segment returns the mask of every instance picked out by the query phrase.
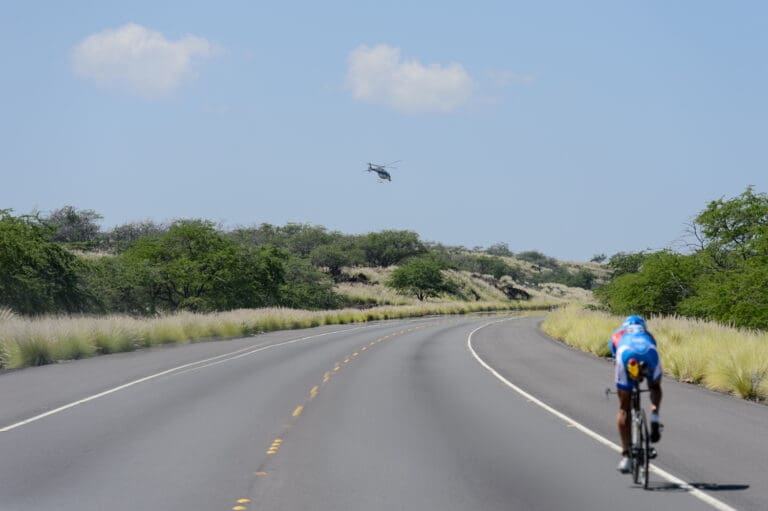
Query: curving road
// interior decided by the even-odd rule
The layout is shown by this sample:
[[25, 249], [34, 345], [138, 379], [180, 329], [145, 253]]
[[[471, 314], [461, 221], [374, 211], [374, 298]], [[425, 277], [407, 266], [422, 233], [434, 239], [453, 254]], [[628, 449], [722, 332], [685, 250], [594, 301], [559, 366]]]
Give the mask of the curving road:
[[615, 403], [602, 394], [611, 381], [611, 364], [562, 346], [539, 332], [540, 317], [443, 317], [272, 333], [239, 340], [162, 348], [0, 374], [0, 510], [284, 510], [487, 510], [714, 509], [767, 510], [768, 450], [768, 408], [666, 380], [662, 415], [666, 428], [651, 492], [635, 488], [628, 477], [615, 473]]

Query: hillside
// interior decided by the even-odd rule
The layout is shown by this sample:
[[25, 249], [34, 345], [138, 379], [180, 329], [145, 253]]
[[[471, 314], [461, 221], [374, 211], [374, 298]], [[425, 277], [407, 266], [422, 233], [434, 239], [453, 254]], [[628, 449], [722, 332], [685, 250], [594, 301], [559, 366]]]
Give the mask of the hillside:
[[[595, 304], [592, 291], [553, 282], [534, 283], [543, 271], [528, 263], [511, 258], [504, 258], [511, 265], [515, 265], [524, 272], [525, 278], [517, 281], [506, 275], [497, 278], [492, 275], [453, 269], [444, 270], [445, 278], [455, 284], [458, 292], [453, 294], [446, 293], [432, 299], [436, 302], [469, 301], [506, 301], [512, 299], [520, 299], [530, 304], [559, 303], [574, 302], [584, 304]], [[412, 305], [420, 302], [414, 297], [403, 295], [386, 285], [396, 266], [385, 268], [359, 267], [343, 268], [340, 280], [334, 287], [335, 291], [353, 303], [363, 306], [382, 305]], [[565, 263], [568, 270], [574, 272], [586, 267], [603, 277], [607, 272], [594, 263]]]

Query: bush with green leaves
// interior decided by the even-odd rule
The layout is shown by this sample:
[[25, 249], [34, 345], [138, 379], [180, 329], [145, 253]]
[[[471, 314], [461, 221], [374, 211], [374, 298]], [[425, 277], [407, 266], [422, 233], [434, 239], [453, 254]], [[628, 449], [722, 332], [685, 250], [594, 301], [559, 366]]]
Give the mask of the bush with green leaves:
[[456, 269], [487, 275], [493, 275], [497, 280], [504, 276], [508, 276], [517, 281], [522, 281], [524, 278], [524, 274], [519, 268], [509, 265], [501, 257], [465, 253], [451, 254], [446, 256]]
[[330, 276], [316, 269], [308, 260], [291, 256], [285, 263], [285, 281], [280, 291], [280, 305], [287, 307], [306, 310], [327, 310], [339, 308], [347, 305], [346, 300], [334, 291], [334, 282]]
[[333, 279], [337, 282], [342, 278], [342, 267], [363, 265], [365, 256], [362, 250], [355, 244], [347, 240], [334, 244], [316, 246], [310, 253], [310, 262], [317, 267], [326, 269]]
[[492, 245], [485, 249], [485, 252], [490, 255], [496, 256], [507, 257], [513, 257], [514, 255], [512, 251], [509, 248], [508, 244], [504, 242], [499, 242]]
[[666, 250], [646, 255], [640, 272], [634, 273], [625, 273], [613, 279], [608, 285], [595, 290], [596, 296], [616, 314], [628, 314], [637, 313], [645, 315], [656, 314], [674, 314], [679, 312], [678, 305], [694, 293], [694, 282], [698, 274], [699, 266], [695, 257], [681, 255]]
[[42, 222], [50, 227], [50, 235], [49, 239], [53, 241], [71, 243], [91, 243], [96, 241], [101, 230], [97, 222], [103, 218], [103, 216], [90, 209], [80, 210], [68, 205], [53, 211], [47, 216], [42, 218]]
[[706, 274], [695, 282], [695, 294], [680, 303], [679, 311], [682, 315], [712, 319], [725, 324], [737, 325], [743, 327], [763, 329], [768, 328], [768, 263], [755, 261], [751, 263], [742, 265], [736, 269]]
[[640, 269], [644, 261], [648, 254], [642, 251], [631, 253], [619, 252], [610, 257], [607, 264], [612, 272], [612, 277], [618, 277], [625, 274], [633, 273], [637, 273]]
[[227, 238], [215, 229], [211, 222], [200, 220], [181, 220], [173, 223], [165, 233], [140, 239], [119, 257], [123, 266], [119, 271], [127, 277], [139, 302], [144, 305], [145, 312], [188, 310], [199, 311], [228, 310], [243, 307], [277, 306], [280, 302], [279, 292], [285, 281], [284, 262], [288, 254], [272, 247], [245, 247]]
[[559, 266], [556, 259], [549, 257], [538, 251], [532, 250], [534, 251], [524, 251], [517, 254], [517, 258], [530, 263], [541, 267], [554, 269]]
[[61, 246], [50, 241], [52, 230], [36, 216], [13, 216], [10, 210], [0, 210], [0, 306], [5, 306], [18, 313], [30, 315], [37, 314], [83, 312], [89, 308], [90, 298], [85, 290], [81, 276], [81, 264], [78, 258]]
[[685, 255], [665, 250], [651, 253], [617, 254], [610, 258], [608, 265], [614, 270], [611, 282], [595, 292], [598, 297], [613, 313], [678, 314], [714, 320], [737, 326], [768, 329], [768, 195], [748, 189], [734, 198], [711, 201], [695, 219], [692, 228], [695, 239], [693, 252]]
[[410, 259], [393, 271], [390, 279], [386, 284], [402, 293], [414, 295], [418, 300], [422, 301], [429, 297], [434, 297], [446, 292], [452, 292], [454, 288], [441, 272], [449, 266], [443, 259], [428, 255]]
[[386, 267], [398, 264], [406, 259], [426, 253], [427, 249], [421, 241], [416, 233], [411, 231], [386, 230], [379, 232], [370, 233], [358, 239], [359, 247], [365, 255], [365, 259], [368, 264], [379, 267]]

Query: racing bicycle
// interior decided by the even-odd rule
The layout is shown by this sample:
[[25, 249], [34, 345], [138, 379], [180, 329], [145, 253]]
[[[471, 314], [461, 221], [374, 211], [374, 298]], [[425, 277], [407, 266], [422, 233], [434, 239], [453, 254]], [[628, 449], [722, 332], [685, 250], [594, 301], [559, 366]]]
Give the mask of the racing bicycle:
[[[648, 489], [649, 483], [649, 476], [650, 460], [656, 458], [657, 452], [655, 448], [650, 445], [650, 435], [648, 422], [645, 411], [642, 407], [641, 398], [642, 393], [650, 392], [648, 388], [641, 388], [641, 384], [647, 377], [648, 369], [645, 363], [641, 362], [638, 378], [633, 381], [630, 402], [630, 422], [631, 440], [629, 454], [632, 464], [632, 477], [635, 484], [642, 485], [644, 489]], [[606, 395], [613, 393], [610, 389], [606, 389]]]

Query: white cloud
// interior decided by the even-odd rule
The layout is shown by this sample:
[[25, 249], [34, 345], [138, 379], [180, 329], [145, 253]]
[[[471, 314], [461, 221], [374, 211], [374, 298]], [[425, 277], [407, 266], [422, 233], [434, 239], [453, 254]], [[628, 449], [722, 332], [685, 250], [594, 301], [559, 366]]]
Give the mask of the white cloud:
[[71, 52], [71, 62], [74, 73], [80, 77], [92, 80], [100, 85], [113, 87], [150, 97], [165, 95], [176, 89], [182, 81], [194, 76], [193, 65], [196, 61], [213, 56], [214, 48], [206, 39], [189, 35], [175, 41], [169, 41], [160, 33], [130, 22], [119, 28], [106, 30], [89, 36], [80, 42]]
[[347, 80], [355, 99], [377, 103], [382, 103], [406, 112], [451, 111], [465, 103], [470, 97], [473, 84], [472, 79], [460, 64], [454, 63], [443, 66], [436, 64], [426, 66], [415, 60], [402, 60], [399, 49], [384, 45], [370, 47], [363, 45], [352, 51], [350, 55]]

